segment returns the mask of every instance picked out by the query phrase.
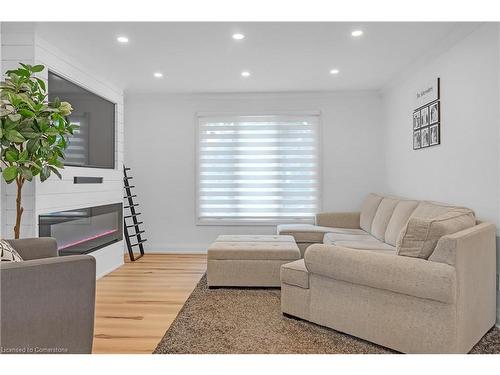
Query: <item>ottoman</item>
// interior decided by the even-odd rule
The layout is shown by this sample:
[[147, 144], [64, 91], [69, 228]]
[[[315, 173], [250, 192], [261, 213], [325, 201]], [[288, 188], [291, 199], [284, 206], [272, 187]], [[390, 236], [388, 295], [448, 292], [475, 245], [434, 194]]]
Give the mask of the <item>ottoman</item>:
[[268, 235], [221, 235], [208, 249], [207, 276], [208, 287], [230, 286], [241, 287], [280, 287], [280, 269], [281, 265], [300, 259], [300, 251], [292, 236]]

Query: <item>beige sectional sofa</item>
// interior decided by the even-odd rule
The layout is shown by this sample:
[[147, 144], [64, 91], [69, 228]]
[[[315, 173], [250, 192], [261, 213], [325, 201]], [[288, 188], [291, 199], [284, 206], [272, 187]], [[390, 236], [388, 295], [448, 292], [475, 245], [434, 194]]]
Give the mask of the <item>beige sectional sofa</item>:
[[467, 353], [496, 322], [496, 274], [495, 225], [477, 221], [473, 212], [469, 209], [432, 202], [395, 198], [371, 194], [365, 200], [360, 213], [329, 213], [317, 215], [316, 225], [280, 225], [277, 233], [294, 236], [305, 258], [282, 266], [281, 272], [282, 292], [282, 312], [359, 337], [398, 351], [409, 353]]

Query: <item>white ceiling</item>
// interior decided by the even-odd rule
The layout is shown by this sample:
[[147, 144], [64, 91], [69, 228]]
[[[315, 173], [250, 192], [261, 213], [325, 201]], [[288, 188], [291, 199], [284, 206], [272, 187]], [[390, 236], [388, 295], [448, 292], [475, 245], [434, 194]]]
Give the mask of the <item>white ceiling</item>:
[[[471, 24], [457, 23], [299, 23], [257, 23], [170, 23], [114, 22], [60, 23], [41, 22], [36, 25], [39, 35], [82, 63], [129, 92], [251, 92], [284, 91], [362, 90], [379, 89], [392, 78], [402, 72], [418, 59], [427, 56], [453, 37], [471, 28]], [[126, 35], [130, 42], [126, 45], [118, 44], [115, 38], [119, 35]], [[353, 29], [362, 29], [365, 35], [356, 39], [350, 35]], [[241, 32], [247, 37], [241, 41], [234, 41], [231, 36], [236, 32]], [[165, 78], [157, 79], [152, 76], [155, 71], [162, 71]], [[244, 70], [251, 71], [251, 77], [245, 79], [239, 74]], [[328, 74], [332, 68], [338, 68], [341, 73], [335, 76]]]

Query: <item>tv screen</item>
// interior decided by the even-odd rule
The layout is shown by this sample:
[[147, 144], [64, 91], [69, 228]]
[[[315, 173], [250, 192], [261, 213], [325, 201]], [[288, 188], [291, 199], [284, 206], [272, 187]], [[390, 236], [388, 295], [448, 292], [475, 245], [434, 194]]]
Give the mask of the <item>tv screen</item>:
[[68, 147], [65, 152], [66, 157], [64, 163], [68, 166], [76, 166], [106, 168], [114, 169], [115, 143], [115, 104], [77, 85], [54, 73], [49, 71], [48, 78], [49, 101], [53, 101], [57, 97], [62, 101], [67, 101], [73, 106], [73, 112], [68, 118], [70, 122], [80, 126], [70, 138]]

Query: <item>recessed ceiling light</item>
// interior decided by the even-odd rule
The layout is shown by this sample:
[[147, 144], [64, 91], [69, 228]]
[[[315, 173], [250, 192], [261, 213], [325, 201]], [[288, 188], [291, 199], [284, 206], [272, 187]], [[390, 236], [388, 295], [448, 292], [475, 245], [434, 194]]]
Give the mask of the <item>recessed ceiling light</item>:
[[118, 42], [124, 44], [128, 43], [129, 41], [129, 39], [125, 36], [118, 36], [117, 39]]
[[155, 75], [153, 76], [157, 78], [161, 78], [163, 77], [163, 73], [159, 72], [156, 72], [152, 75]]
[[339, 70], [337, 69], [331, 69], [330, 72], [330, 74], [335, 75], [339, 74]]
[[236, 33], [232, 35], [232, 38], [235, 40], [241, 40], [245, 38], [245, 35], [240, 33]]
[[354, 37], [359, 37], [363, 35], [363, 31], [361, 30], [356, 30], [352, 31], [351, 35]]
[[241, 76], [244, 77], [249, 77], [251, 75], [249, 71], [243, 71], [242, 73], [241, 71]]

